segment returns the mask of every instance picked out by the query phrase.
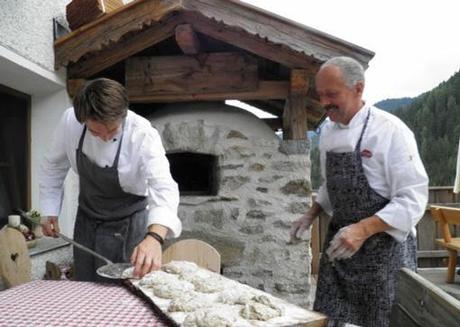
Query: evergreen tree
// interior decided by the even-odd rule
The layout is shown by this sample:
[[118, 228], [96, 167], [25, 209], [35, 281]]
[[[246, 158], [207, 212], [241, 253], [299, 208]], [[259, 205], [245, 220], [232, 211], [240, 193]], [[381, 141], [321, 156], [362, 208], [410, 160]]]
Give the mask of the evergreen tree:
[[460, 136], [460, 72], [458, 72], [447, 81], [442, 83], [437, 87], [431, 91], [420, 96], [408, 105], [394, 110], [393, 113], [403, 120], [414, 133], [417, 141], [421, 157], [430, 179], [430, 186], [452, 186], [455, 178], [458, 143]]

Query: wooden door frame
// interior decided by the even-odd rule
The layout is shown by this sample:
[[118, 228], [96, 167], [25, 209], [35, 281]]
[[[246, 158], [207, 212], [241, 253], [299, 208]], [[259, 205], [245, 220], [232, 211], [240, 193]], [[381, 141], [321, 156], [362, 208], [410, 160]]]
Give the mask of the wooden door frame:
[[25, 100], [26, 104], [26, 141], [27, 149], [26, 156], [27, 154], [27, 159], [26, 168], [27, 166], [26, 175], [27, 173], [26, 180], [26, 205], [29, 209], [31, 205], [31, 96], [27, 94], [21, 92], [4, 85], [0, 84], [0, 93], [2, 93]]

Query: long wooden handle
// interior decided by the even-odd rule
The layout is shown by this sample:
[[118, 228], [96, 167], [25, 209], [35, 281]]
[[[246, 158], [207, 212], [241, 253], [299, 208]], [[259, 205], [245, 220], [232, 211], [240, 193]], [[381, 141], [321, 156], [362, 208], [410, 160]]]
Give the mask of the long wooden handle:
[[[63, 234], [59, 232], [55, 233], [64, 240], [78, 248], [102, 260], [107, 264], [111, 265], [114, 263], [110, 261], [110, 260], [94, 251], [86, 247], [70, 238]], [[16, 209], [16, 210], [22, 217], [26, 219], [32, 223], [36, 224], [36, 222], [24, 211], [20, 209]], [[40, 225], [43, 227], [42, 223]]]

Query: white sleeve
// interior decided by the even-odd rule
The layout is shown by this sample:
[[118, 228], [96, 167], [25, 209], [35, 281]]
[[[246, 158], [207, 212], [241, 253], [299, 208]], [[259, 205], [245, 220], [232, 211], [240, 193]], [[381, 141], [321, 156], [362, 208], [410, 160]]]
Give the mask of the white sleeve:
[[65, 178], [71, 165], [66, 150], [66, 134], [68, 130], [67, 124], [68, 116], [67, 110], [63, 115], [54, 133], [53, 140], [50, 147], [45, 155], [40, 167], [38, 176], [39, 182], [39, 199], [40, 211], [43, 216], [58, 216], [60, 212], [62, 203], [64, 190], [63, 185]]
[[170, 172], [169, 163], [165, 155], [165, 151], [161, 142], [161, 138], [156, 130], [153, 130], [153, 133], [149, 133], [145, 138], [141, 148], [141, 161], [142, 169], [146, 178], [149, 210], [148, 217], [148, 224], [158, 224], [167, 227], [169, 230], [168, 236], [177, 237], [181, 234], [182, 228], [181, 222], [177, 215], [177, 210], [179, 203], [179, 195], [178, 186], [172, 177]]
[[397, 128], [392, 134], [384, 136], [391, 139], [386, 150], [385, 175], [391, 190], [390, 201], [385, 207], [375, 214], [393, 228], [386, 232], [399, 241], [404, 241], [408, 235], [424, 214], [428, 198], [428, 177], [419, 155], [416, 142], [413, 133], [407, 128]]

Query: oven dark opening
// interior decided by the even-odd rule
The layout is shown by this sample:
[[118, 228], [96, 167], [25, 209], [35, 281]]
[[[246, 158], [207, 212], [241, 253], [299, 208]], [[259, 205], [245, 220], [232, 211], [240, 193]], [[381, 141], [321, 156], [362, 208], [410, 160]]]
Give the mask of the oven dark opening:
[[217, 195], [218, 188], [217, 185], [217, 156], [207, 154], [191, 153], [184, 152], [186, 153], [176, 153], [166, 154], [170, 163], [171, 173], [174, 179], [178, 183], [181, 196], [182, 195]]

